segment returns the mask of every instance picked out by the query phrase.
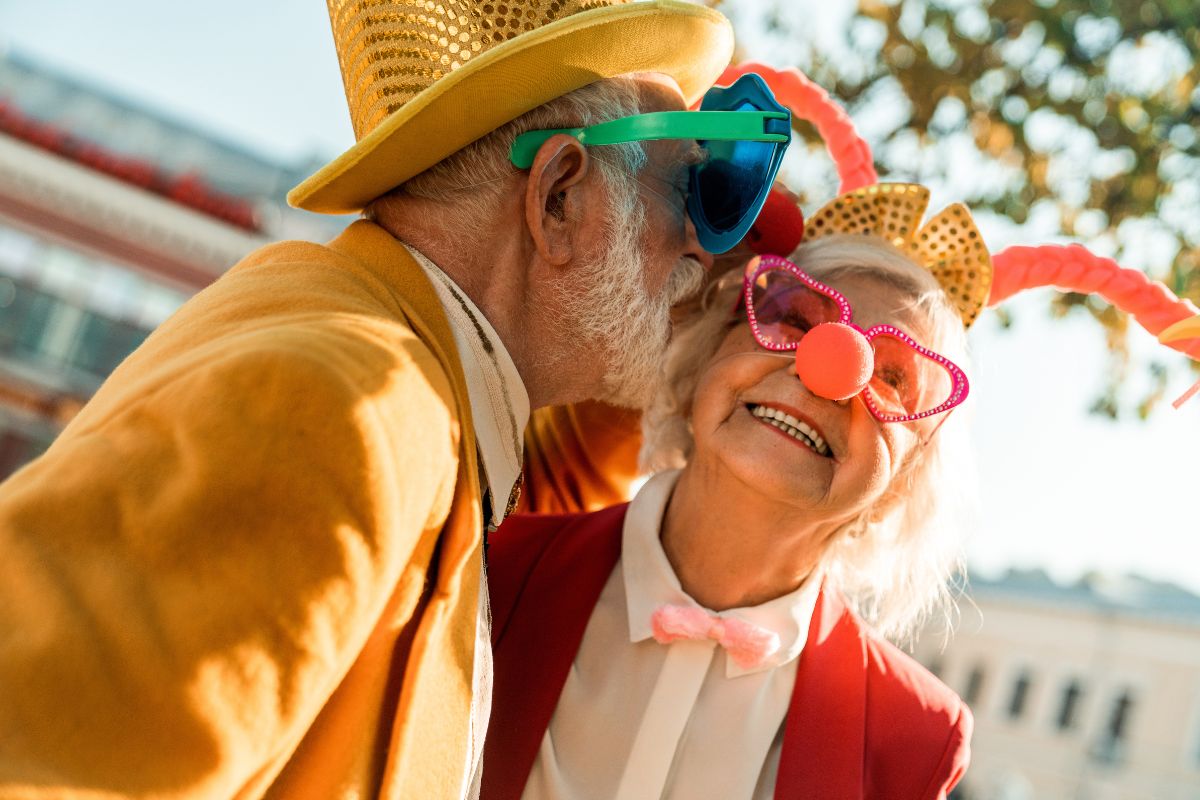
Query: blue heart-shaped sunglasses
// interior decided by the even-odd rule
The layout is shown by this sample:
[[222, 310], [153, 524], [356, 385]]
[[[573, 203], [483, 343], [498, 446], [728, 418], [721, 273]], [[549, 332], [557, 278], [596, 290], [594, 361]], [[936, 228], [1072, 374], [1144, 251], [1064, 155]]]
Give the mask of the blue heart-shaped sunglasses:
[[510, 151], [510, 161], [519, 169], [529, 169], [540, 146], [552, 136], [561, 133], [573, 136], [586, 145], [604, 145], [662, 139], [694, 139], [706, 151], [706, 159], [690, 168], [688, 212], [696, 228], [700, 245], [713, 254], [727, 252], [745, 237], [762, 209], [791, 138], [791, 112], [776, 101], [763, 79], [750, 72], [728, 87], [715, 87], [707, 92], [698, 111], [655, 112], [625, 117], [587, 127], [530, 131], [517, 137]]

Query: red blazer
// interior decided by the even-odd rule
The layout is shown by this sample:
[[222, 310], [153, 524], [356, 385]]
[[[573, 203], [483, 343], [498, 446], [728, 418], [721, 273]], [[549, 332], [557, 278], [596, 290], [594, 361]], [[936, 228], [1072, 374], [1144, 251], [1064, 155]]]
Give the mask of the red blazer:
[[[972, 716], [963, 702], [915, 661], [890, 644], [875, 637], [832, 591], [821, 591], [800, 660], [785, 727], [782, 755], [774, 797], [779, 800], [796, 798], [910, 800], [945, 798], [968, 765]], [[519, 800], [596, 602], [619, 557], [626, 504], [589, 514], [513, 517], [494, 535], [488, 556], [494, 643], [494, 700], [484, 757], [482, 800]]]

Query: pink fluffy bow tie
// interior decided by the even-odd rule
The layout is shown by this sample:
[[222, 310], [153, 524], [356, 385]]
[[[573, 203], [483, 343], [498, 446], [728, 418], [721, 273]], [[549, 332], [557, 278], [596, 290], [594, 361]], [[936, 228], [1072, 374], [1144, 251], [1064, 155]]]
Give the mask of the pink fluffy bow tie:
[[666, 605], [656, 610], [651, 617], [651, 626], [654, 638], [660, 643], [666, 644], [683, 639], [703, 640], [708, 639], [715, 641], [726, 650], [730, 658], [742, 669], [756, 669], [781, 648], [778, 634], [754, 624], [733, 618], [723, 618], [694, 607]]

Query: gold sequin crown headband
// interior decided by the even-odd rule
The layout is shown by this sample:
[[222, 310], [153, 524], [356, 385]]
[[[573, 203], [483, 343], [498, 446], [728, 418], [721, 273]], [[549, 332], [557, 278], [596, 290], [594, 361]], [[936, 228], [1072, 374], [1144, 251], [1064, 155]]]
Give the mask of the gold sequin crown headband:
[[805, 242], [836, 234], [878, 236], [896, 247], [932, 273], [958, 311], [966, 328], [972, 324], [987, 301], [992, 282], [993, 271], [991, 258], [967, 208], [961, 204], [954, 204], [944, 209], [921, 226], [921, 221], [929, 202], [929, 189], [916, 184], [886, 183], [867, 186], [843, 194], [824, 206], [806, 222], [804, 234]]

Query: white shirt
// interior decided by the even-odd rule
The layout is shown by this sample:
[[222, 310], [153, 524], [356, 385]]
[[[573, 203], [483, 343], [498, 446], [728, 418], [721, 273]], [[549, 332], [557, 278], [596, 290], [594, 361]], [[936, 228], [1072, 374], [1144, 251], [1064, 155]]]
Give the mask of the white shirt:
[[[493, 529], [503, 521], [522, 468], [523, 437], [530, 413], [528, 394], [517, 370], [497, 333], [477, 306], [444, 272], [418, 251], [406, 245], [410, 253], [427, 274], [447, 315], [463, 369], [479, 452], [481, 492], [489, 494], [492, 517], [484, 522]], [[485, 569], [481, 571], [480, 597], [475, 640], [470, 744], [461, 795], [465, 798], [478, 798], [482, 771], [483, 741], [490, 716], [493, 677], [490, 610]]]
[[661, 523], [678, 471], [652, 477], [631, 503], [624, 523], [621, 558], [601, 593], [523, 792], [523, 800], [633, 800], [771, 799], [782, 752], [783, 725], [794, 684], [798, 657], [806, 640], [821, 580], [816, 575], [792, 593], [758, 606], [729, 610], [717, 616], [739, 618], [777, 633], [782, 648], [757, 669], [741, 669], [714, 642], [684, 640], [663, 646], [653, 639], [650, 618], [664, 603], [700, 607], [682, 588], [660, 544]]

